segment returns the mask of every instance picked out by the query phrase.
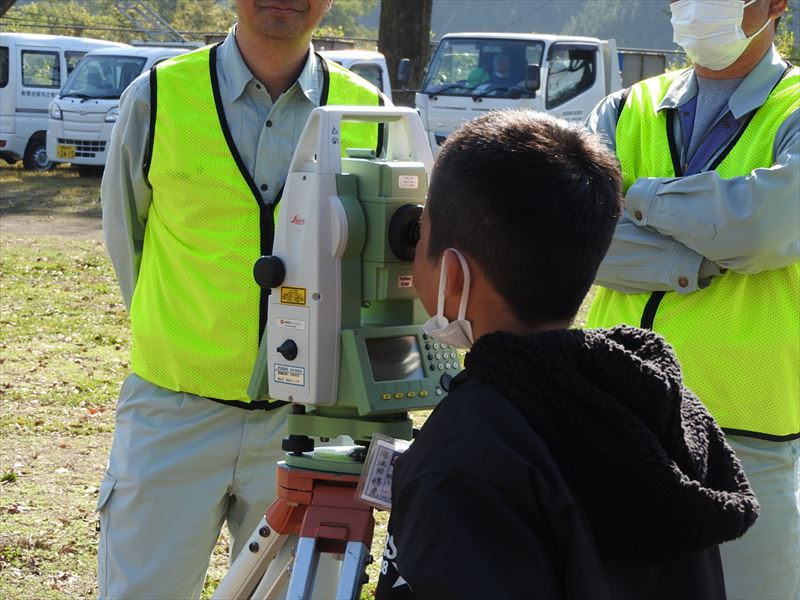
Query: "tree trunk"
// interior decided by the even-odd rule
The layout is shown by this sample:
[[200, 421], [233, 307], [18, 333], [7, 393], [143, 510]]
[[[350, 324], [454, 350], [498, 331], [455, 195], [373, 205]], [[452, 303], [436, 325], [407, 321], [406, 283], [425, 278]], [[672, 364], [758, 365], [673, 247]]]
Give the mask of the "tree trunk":
[[[430, 33], [432, 6], [433, 0], [381, 0], [380, 27], [379, 31], [378, 48], [386, 57], [393, 88], [399, 88], [396, 79], [397, 66], [401, 58], [409, 58], [411, 62], [410, 76], [407, 88], [414, 91], [419, 87], [430, 53]], [[405, 105], [413, 105], [413, 92], [397, 91], [394, 95], [396, 104]]]
[[16, 0], [0, 0], [0, 17], [4, 16], [9, 9], [15, 4]]

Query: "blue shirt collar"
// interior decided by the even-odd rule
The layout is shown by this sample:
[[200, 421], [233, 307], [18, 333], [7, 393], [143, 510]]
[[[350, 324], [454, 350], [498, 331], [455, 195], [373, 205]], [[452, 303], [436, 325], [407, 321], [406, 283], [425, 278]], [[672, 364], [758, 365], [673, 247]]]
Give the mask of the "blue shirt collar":
[[[773, 46], [746, 77], [732, 95], [729, 101], [729, 107], [733, 116], [738, 119], [761, 106], [784, 72], [787, 65]], [[687, 69], [672, 82], [664, 98], [659, 105], [658, 110], [673, 109], [683, 105], [696, 96], [697, 92], [696, 78], [693, 69]]]

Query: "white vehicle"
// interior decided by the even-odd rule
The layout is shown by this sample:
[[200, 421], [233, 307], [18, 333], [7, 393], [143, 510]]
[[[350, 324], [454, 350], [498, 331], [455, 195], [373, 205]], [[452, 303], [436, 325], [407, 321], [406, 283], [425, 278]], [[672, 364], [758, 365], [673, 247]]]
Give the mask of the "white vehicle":
[[48, 123], [48, 106], [84, 54], [93, 49], [126, 45], [97, 39], [25, 33], [0, 33], [0, 158], [11, 164], [22, 160], [25, 168], [35, 170], [47, 170], [53, 166], [46, 153], [46, 134]]
[[143, 72], [159, 62], [192, 50], [194, 47], [138, 47], [128, 46], [123, 48], [105, 48], [88, 53], [69, 77], [58, 95], [49, 105], [49, 121], [47, 129], [47, 152], [53, 161], [71, 163], [77, 166], [82, 175], [97, 174], [106, 163], [107, 149], [113, 127], [118, 115], [119, 98], [127, 86]]
[[461, 33], [444, 35], [432, 57], [420, 90], [415, 97], [416, 107], [422, 119], [432, 149], [435, 155], [446, 138], [458, 125], [487, 111], [506, 108], [527, 108], [550, 113], [568, 120], [582, 122], [598, 102], [609, 93], [622, 88], [615, 41], [584, 37], [532, 34]]
[[390, 99], [392, 98], [391, 84], [384, 55], [379, 52], [352, 49], [344, 50], [326, 50], [320, 51], [321, 55], [337, 63], [354, 72], [374, 85]]

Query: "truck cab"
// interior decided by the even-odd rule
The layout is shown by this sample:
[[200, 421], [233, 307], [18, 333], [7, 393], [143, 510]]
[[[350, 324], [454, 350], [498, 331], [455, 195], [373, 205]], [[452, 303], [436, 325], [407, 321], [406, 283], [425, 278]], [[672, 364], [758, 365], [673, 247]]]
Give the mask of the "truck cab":
[[391, 84], [385, 57], [380, 52], [352, 49], [342, 50], [323, 50], [319, 52], [324, 57], [337, 63], [359, 75], [375, 86], [391, 100], [392, 96]]
[[81, 175], [91, 175], [100, 172], [106, 163], [107, 149], [113, 127], [118, 115], [119, 100], [122, 93], [136, 77], [160, 62], [194, 49], [193, 47], [130, 47], [102, 49], [88, 53], [74, 70], [55, 99], [50, 103], [47, 136], [47, 154], [53, 161], [71, 163], [77, 166]]
[[[507, 108], [526, 108], [549, 113], [567, 120], [582, 122], [598, 102], [609, 93], [621, 87], [615, 40], [601, 40], [594, 38], [537, 34], [461, 33], [445, 35], [436, 47], [415, 102], [435, 155], [448, 135], [462, 123], [488, 111]], [[527, 80], [530, 65], [539, 65], [540, 87], [532, 90]]]

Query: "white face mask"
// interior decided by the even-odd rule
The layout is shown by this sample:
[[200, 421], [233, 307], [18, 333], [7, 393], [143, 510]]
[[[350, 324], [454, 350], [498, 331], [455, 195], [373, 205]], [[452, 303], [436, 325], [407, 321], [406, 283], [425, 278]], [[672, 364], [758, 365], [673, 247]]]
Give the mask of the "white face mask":
[[470, 349], [474, 341], [471, 325], [465, 318], [470, 284], [470, 273], [466, 260], [458, 250], [451, 248], [444, 252], [452, 251], [457, 257], [464, 273], [464, 280], [457, 319], [451, 322], [443, 315], [446, 283], [447, 278], [445, 257], [443, 255], [438, 292], [437, 309], [437, 314], [429, 319], [423, 326], [423, 331], [435, 340], [459, 349]]
[[669, 5], [672, 13], [671, 21], [674, 33], [673, 41], [683, 47], [692, 62], [715, 71], [722, 70], [733, 64], [742, 54], [750, 43], [769, 23], [769, 18], [757, 32], [748, 37], [741, 28], [744, 8], [757, 1], [744, 2], [740, 0], [680, 0]]

